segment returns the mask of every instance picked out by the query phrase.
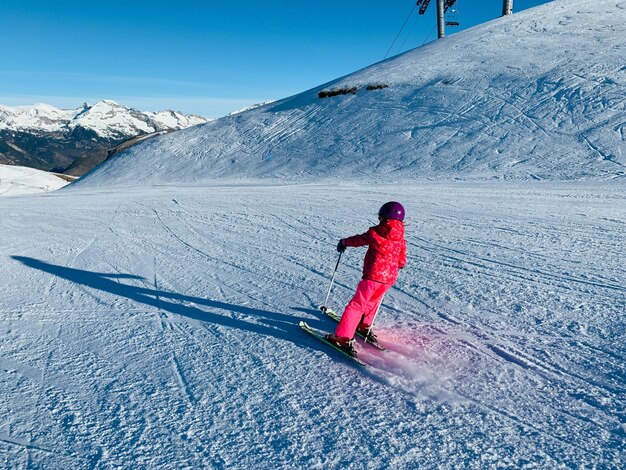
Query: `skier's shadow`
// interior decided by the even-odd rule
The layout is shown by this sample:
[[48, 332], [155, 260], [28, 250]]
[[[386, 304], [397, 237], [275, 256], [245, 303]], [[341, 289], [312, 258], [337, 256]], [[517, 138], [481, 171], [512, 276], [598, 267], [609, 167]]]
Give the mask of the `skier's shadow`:
[[[293, 332], [294, 326], [294, 318], [288, 315], [196, 297], [118, 282], [123, 279], [144, 280], [140, 276], [125, 274], [103, 273], [94, 272], [51, 264], [32, 258], [20, 256], [12, 256], [12, 258], [31, 268], [36, 269], [84, 286], [95, 289], [151, 306], [158, 310], [175, 314], [202, 321], [250, 332], [257, 334], [263, 334], [296, 343]], [[251, 322], [244, 319], [219, 314], [183, 303], [191, 303], [255, 318], [257, 322]]]

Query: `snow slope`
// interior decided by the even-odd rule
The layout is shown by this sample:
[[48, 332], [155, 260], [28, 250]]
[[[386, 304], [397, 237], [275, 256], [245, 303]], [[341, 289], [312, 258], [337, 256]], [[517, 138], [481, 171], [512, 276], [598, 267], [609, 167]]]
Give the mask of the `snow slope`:
[[[304, 93], [136, 147], [104, 165], [84, 182], [94, 185], [164, 184], [181, 180], [207, 181], [215, 178], [288, 179], [352, 178], [391, 181], [408, 178], [432, 179], [605, 180], [626, 176], [626, 2], [622, 0], [558, 0], [542, 6], [482, 25], [393, 58]], [[357, 93], [319, 99], [318, 91], [344, 89], [358, 87]], [[385, 89], [367, 90], [368, 85], [389, 85]]]
[[[626, 460], [626, 264], [626, 179], [620, 177], [623, 83], [617, 54], [623, 44], [622, 2], [561, 1], [466, 32], [462, 47], [462, 34], [374, 66], [323, 88], [385, 80], [390, 87], [322, 100], [313, 91], [144, 144], [102, 166], [81, 181], [53, 194], [0, 199], [0, 397], [0, 468], [595, 468], [622, 469]], [[359, 350], [371, 367], [363, 371], [297, 328], [300, 318], [328, 332], [335, 326], [316, 309], [324, 298], [337, 257], [337, 239], [363, 231], [374, 222], [380, 204], [391, 199], [403, 202], [407, 210], [408, 264], [385, 299], [376, 325], [380, 339], [391, 351]], [[340, 311], [360, 278], [364, 249], [349, 249], [342, 258], [330, 304]], [[524, 54], [516, 46], [507, 65], [479, 64], [498, 51], [486, 31], [527, 44]], [[445, 98], [434, 92], [454, 84], [418, 85], [418, 80], [445, 75], [444, 71], [464, 77], [463, 88]], [[530, 159], [504, 171], [497, 165], [515, 157], [502, 142], [537, 146]], [[455, 123], [459, 134], [430, 149], [425, 139]], [[567, 73], [554, 94], [532, 81], [543, 75], [554, 80], [559, 70]], [[614, 159], [601, 159], [577, 138], [583, 135], [606, 156], [612, 144]], [[561, 44], [544, 43], [556, 65], [537, 46], [536, 30]], [[579, 178], [597, 181], [502, 181], [530, 177]], [[458, 66], [444, 65], [447, 46], [457, 47]], [[511, 69], [505, 83], [499, 76], [516, 59], [522, 71]], [[462, 151], [469, 155], [466, 165], [451, 165]], [[591, 80], [612, 71], [614, 84]], [[446, 118], [458, 101], [467, 106]], [[371, 184], [389, 177], [403, 182]], [[571, 73], [575, 57], [580, 83]], [[415, 152], [425, 149], [426, 158], [415, 160]], [[498, 181], [454, 181], [495, 177]], [[588, 15], [592, 8], [610, 15]], [[429, 183], [424, 176], [448, 180]]]
[[[432, 184], [391, 186], [333, 185], [176, 187], [50, 193], [39, 197], [1, 199], [0, 288], [0, 465], [4, 468], [443, 468], [622, 468], [626, 457], [626, 376], [625, 345], [626, 273], [623, 251], [626, 241], [626, 190], [617, 184]], [[405, 202], [409, 216], [407, 231], [409, 262], [385, 300], [378, 320], [380, 340], [397, 352], [364, 352], [363, 357], [377, 367], [364, 372], [297, 328], [299, 319], [329, 331], [334, 324], [315, 309], [324, 297], [336, 260], [335, 241], [366, 229], [381, 202], [393, 198]], [[345, 304], [359, 278], [364, 250], [352, 249], [344, 254], [330, 304], [338, 309]]]
[[18, 166], [0, 165], [0, 196], [17, 195], [21, 195], [53, 191], [58, 189], [68, 184], [65, 180], [53, 174], [31, 168]]

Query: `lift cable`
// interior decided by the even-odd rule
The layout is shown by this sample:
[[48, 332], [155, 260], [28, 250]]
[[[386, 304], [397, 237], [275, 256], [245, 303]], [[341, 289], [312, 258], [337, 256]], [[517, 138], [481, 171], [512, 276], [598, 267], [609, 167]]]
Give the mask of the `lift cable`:
[[433, 27], [428, 35], [422, 44], [422, 47], [425, 43], [426, 44], [430, 37], [437, 27], [437, 25], [433, 26]]
[[408, 39], [415, 30], [418, 22], [420, 18], [420, 15], [416, 15], [415, 19], [414, 19], [413, 23], [409, 29], [409, 31], [406, 36], [402, 44], [398, 50], [398, 54], [399, 53], [403, 50], [404, 46]]
[[393, 41], [386, 54], [383, 60], [387, 58], [390, 52], [406, 25], [409, 19], [415, 10], [417, 4], [414, 4], [409, 14], [405, 20], [400, 30]]

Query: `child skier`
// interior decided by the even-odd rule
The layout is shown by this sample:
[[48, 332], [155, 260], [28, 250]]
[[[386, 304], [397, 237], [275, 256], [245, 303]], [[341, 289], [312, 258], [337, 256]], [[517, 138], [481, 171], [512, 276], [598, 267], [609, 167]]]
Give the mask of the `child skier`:
[[341, 253], [348, 247], [369, 246], [364, 261], [363, 276], [357, 287], [355, 295], [345, 308], [344, 312], [334, 334], [327, 335], [326, 339], [336, 344], [351, 355], [356, 355], [353, 345], [353, 339], [356, 331], [365, 334], [370, 342], [375, 342], [376, 338], [371, 329], [372, 323], [384, 295], [397, 279], [399, 270], [406, 265], [406, 243], [404, 239], [404, 224], [405, 210], [400, 203], [392, 201], [384, 204], [378, 212], [379, 224], [370, 228], [367, 232], [340, 240], [337, 246], [337, 251]]

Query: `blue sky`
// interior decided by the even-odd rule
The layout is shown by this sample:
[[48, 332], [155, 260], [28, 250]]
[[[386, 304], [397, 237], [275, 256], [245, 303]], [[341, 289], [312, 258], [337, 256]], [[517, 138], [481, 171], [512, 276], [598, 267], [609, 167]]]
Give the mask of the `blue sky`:
[[[66, 109], [102, 99], [111, 99], [142, 110], [173, 109], [214, 118], [258, 101], [281, 98], [310, 88], [382, 60], [415, 3], [410, 0], [317, 1], [308, 3], [289, 1], [192, 1], [128, 0], [124, 1], [46, 0], [3, 0], [1, 7], [3, 26], [0, 30], [2, 68], [0, 72], [0, 105], [26, 105], [41, 101]], [[389, 55], [416, 47], [436, 37], [433, 0], [426, 15], [419, 17], [415, 11]], [[447, 29], [449, 34], [498, 17], [501, 11], [502, 0], [458, 0], [457, 10], [462, 27]], [[549, 0], [513, 0], [516, 11], [545, 3]]]

